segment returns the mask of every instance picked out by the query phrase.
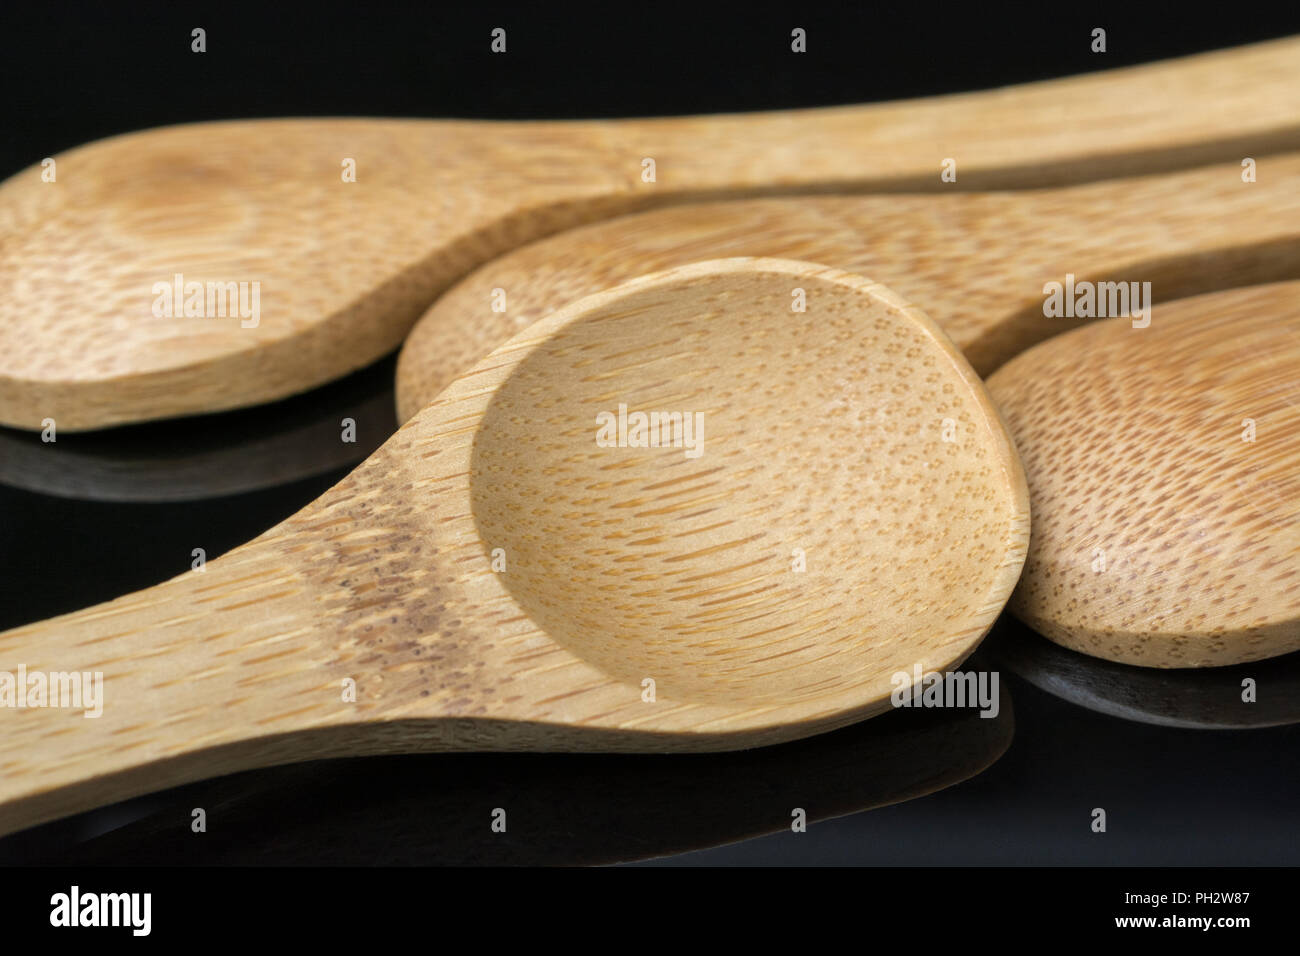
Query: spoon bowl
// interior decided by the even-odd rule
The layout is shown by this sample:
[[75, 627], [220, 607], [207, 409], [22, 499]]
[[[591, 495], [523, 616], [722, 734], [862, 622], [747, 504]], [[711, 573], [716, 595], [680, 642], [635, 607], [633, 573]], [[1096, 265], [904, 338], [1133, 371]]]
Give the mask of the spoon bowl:
[[[971, 403], [975, 380], [955, 381], [956, 353], [927, 323], [897, 321], [911, 310], [879, 286], [765, 261], [724, 271], [682, 270], [668, 283], [623, 290], [601, 307], [588, 300], [581, 316], [553, 319], [545, 346], [532, 348], [496, 388], [473, 443], [470, 498], [480, 539], [515, 559], [501, 581], [521, 608], [553, 638], [601, 671], [636, 686], [649, 677], [670, 697], [699, 703], [793, 705], [874, 688], [873, 697], [932, 640], [969, 641], [958, 620], [983, 629], [988, 586], [999, 589], [1008, 542], [1006, 512], [1012, 457], [988, 455], [996, 423]], [[597, 417], [621, 408], [695, 417], [694, 447], [600, 448], [595, 440]], [[791, 291], [806, 295], [808, 314], [791, 314]], [[911, 632], [919, 641], [895, 655], [899, 635]], [[991, 513], [977, 502], [992, 489], [999, 507]], [[943, 441], [945, 418], [962, 440]]]
[[[949, 670], [976, 647], [1011, 593], [1028, 545], [1027, 490], [1015, 451], [979, 380], [934, 322], [886, 289], [863, 278], [807, 263], [745, 259], [695, 264], [639, 280], [563, 308], [490, 354], [324, 497], [256, 540], [181, 578], [101, 606], [0, 635], [0, 668], [104, 674], [103, 713], [93, 721], [64, 709], [0, 710], [0, 830], [13, 829], [115, 799], [220, 773], [323, 756], [455, 749], [709, 751], [776, 743], [835, 728], [888, 709], [900, 674]], [[601, 420], [621, 407], [703, 415], [696, 456], [686, 441], [641, 447], [633, 426], [602, 443]], [[807, 310], [791, 311], [793, 290], [802, 290]]]
[[1300, 281], [1223, 291], [1169, 303], [1156, 310], [1144, 329], [1122, 319], [1108, 319], [1044, 342], [1005, 365], [987, 381], [1023, 456], [1033, 500], [1033, 539], [1025, 570], [1009, 607], [1031, 627], [1065, 647], [1118, 663], [1165, 668], [1215, 667], [1262, 660], [1300, 649]]

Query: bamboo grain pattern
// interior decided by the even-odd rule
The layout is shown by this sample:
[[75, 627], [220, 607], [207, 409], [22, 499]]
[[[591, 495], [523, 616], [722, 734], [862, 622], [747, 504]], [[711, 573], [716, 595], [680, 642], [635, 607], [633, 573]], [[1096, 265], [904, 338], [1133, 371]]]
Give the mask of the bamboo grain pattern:
[[[887, 710], [897, 671], [948, 669], [971, 653], [1010, 595], [1028, 545], [1028, 499], [1018, 458], [982, 384], [934, 322], [882, 286], [837, 270], [777, 260], [732, 260], [684, 267], [583, 300], [530, 327], [487, 357], [322, 498], [252, 542], [164, 584], [90, 609], [0, 634], [0, 663], [36, 671], [103, 671], [106, 701], [100, 719], [56, 709], [5, 710], [0, 745], [0, 832], [127, 796], [241, 769], [324, 756], [451, 749], [554, 750], [720, 750], [796, 739]], [[696, 460], [677, 449], [598, 448], [593, 416], [620, 400], [634, 407], [703, 409], [707, 447]], [[794, 285], [807, 292], [807, 313], [790, 312]], [[509, 560], [504, 573], [493, 573], [490, 553], [499, 546]], [[357, 681], [356, 703], [340, 701], [345, 677]], [[807, 571], [791, 573], [795, 546], [808, 554]], [[643, 700], [645, 677], [658, 683], [655, 702]], [[946, 418], [957, 438], [942, 440]]]
[[1289, 282], [1215, 293], [1157, 307], [1148, 328], [1134, 329], [1127, 320], [1106, 320], [1045, 342], [1015, 358], [987, 381], [1011, 430], [1028, 474], [1034, 515], [1030, 554], [1010, 607], [1025, 623], [1066, 647], [1119, 663], [1168, 668], [1209, 667], [1256, 661], [1300, 650], [1300, 282]]
[[[482, 266], [440, 298], [413, 329], [402, 349], [397, 375], [398, 415], [404, 421], [498, 342], [562, 304], [637, 276], [703, 258], [748, 255], [805, 259], [870, 276], [923, 307], [946, 330], [978, 373], [986, 375], [1029, 346], [1089, 321], [1043, 315], [1044, 284], [1073, 274], [1081, 281], [1149, 281], [1157, 303], [1226, 287], [1300, 277], [1300, 154], [1290, 153], [1260, 162], [1258, 182], [1243, 182], [1239, 162], [1060, 189], [985, 194], [776, 198], [695, 205], [626, 216], [576, 229], [526, 246]], [[504, 293], [505, 310], [496, 311], [495, 289]]]
[[[1294, 79], [1300, 68], [1300, 39], [1286, 39], [1150, 65], [985, 92], [871, 105], [761, 114], [594, 122], [486, 122], [362, 119], [281, 119], [178, 126], [118, 136], [58, 155], [56, 182], [46, 183], [35, 165], [0, 186], [0, 424], [36, 429], [47, 416], [69, 431], [255, 405], [318, 386], [392, 351], [442, 290], [493, 256], [561, 229], [655, 205], [766, 193], [1025, 188], [1170, 169], [1300, 148]], [[155, 318], [153, 285], [176, 276], [198, 283], [259, 283], [262, 313], [256, 327], [242, 327], [239, 318]], [[946, 157], [958, 162], [957, 185], [939, 181]], [[356, 160], [357, 182], [340, 181], [344, 159]], [[656, 182], [641, 181], [645, 157], [656, 162]]]

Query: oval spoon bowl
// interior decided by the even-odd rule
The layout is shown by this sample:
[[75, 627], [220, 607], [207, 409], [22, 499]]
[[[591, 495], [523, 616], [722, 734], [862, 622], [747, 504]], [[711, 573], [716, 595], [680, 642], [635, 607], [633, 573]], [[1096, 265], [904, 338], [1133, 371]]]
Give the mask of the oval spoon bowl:
[[1205, 667], [1244, 663], [1300, 650], [1300, 282], [1231, 290], [1169, 303], [1152, 313], [1149, 327], [1135, 329], [1130, 319], [1109, 319], [1050, 340], [1007, 363], [987, 382], [1011, 429], [1028, 473], [1034, 512], [1031, 551], [1010, 609], [1030, 626], [1066, 647], [1119, 663], [1168, 668]]

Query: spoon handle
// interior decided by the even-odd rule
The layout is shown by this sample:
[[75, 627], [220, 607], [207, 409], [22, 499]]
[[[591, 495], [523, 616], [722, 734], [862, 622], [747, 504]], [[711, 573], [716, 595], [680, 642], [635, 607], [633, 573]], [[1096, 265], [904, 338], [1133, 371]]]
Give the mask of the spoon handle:
[[[801, 197], [722, 202], [662, 209], [575, 229], [516, 250], [479, 269], [440, 297], [413, 328], [402, 348], [395, 379], [399, 419], [407, 421], [493, 345], [545, 314], [556, 302], [569, 301], [632, 278], [712, 256], [799, 256], [873, 277], [924, 308], [942, 326], [978, 374], [987, 375], [1025, 348], [1091, 320], [1081, 315], [1048, 315], [1045, 284], [1053, 282], [1136, 282], [1147, 306], [1218, 289], [1295, 278], [1300, 264], [1300, 151], [1260, 159], [1257, 182], [1245, 180], [1238, 159], [1181, 171], [1052, 189], [986, 193]], [[510, 310], [497, 312], [488, 307], [495, 287], [510, 289]]]
[[[37, 431], [52, 417], [61, 430], [77, 430], [252, 406], [300, 392], [347, 374], [397, 348], [429, 305], [456, 280], [492, 257], [561, 230], [653, 206], [770, 194], [1023, 189], [1229, 161], [1300, 147], [1293, 78], [1300, 73], [1300, 39], [1288, 39], [1145, 66], [989, 91], [909, 101], [773, 113], [633, 120], [509, 122], [325, 118], [200, 123], [131, 133], [84, 146], [56, 160], [72, 172], [46, 183], [37, 164], [0, 184], [0, 308], [0, 423]], [[183, 286], [207, 284], [215, 315], [184, 317]], [[239, 322], [215, 299], [222, 281], [240, 289]], [[355, 185], [343, 185], [343, 157], [365, 172]]]
[[[1140, 66], [978, 92], [846, 107], [735, 115], [619, 121], [613, 124], [644, 156], [656, 159], [660, 189], [774, 190], [791, 187], [849, 187], [877, 191], [950, 188], [983, 189], [1049, 186], [1186, 167], [1234, 156], [1241, 158], [1300, 146], [1300, 112], [1296, 107], [1295, 78], [1300, 71], [1300, 38], [1289, 38]], [[956, 161], [956, 183], [946, 186], [940, 177], [943, 162]]]
[[[311, 759], [314, 750], [298, 732], [357, 717], [356, 705], [345, 703], [318, 629], [311, 627], [303, 576], [285, 559], [276, 564], [271, 550], [246, 547], [157, 586], [70, 614], [0, 633], [0, 834], [151, 790], [284, 760]], [[338, 752], [339, 742], [320, 734], [323, 752]]]

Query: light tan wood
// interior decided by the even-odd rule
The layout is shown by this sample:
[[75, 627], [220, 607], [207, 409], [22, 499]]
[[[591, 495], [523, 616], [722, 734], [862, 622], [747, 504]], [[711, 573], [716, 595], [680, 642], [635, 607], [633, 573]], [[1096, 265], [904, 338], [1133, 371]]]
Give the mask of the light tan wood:
[[[1044, 317], [1044, 285], [1072, 274], [1085, 281], [1148, 281], [1158, 302], [1230, 286], [1300, 277], [1300, 154], [1290, 153], [1264, 160], [1256, 183], [1243, 183], [1239, 162], [1061, 189], [966, 195], [801, 197], [702, 204], [620, 217], [541, 240], [487, 263], [441, 297], [410, 333], [399, 359], [397, 385], [399, 419], [409, 418], [454, 377], [505, 338], [558, 306], [639, 275], [703, 258], [747, 255], [800, 258], [871, 276], [924, 308], [949, 334], [979, 374], [985, 375], [1028, 346], [1088, 321]], [[505, 311], [495, 311], [494, 289], [504, 292]]]
[[[822, 266], [774, 260], [729, 260], [684, 267], [581, 301], [528, 329], [485, 359], [321, 499], [257, 539], [182, 577], [97, 607], [0, 634], [0, 670], [104, 672], [106, 697], [101, 718], [55, 709], [0, 710], [0, 832], [149, 790], [250, 767], [331, 755], [452, 749], [669, 751], [731, 749], [800, 738], [888, 710], [896, 672], [949, 670], [974, 650], [1014, 587], [1028, 543], [1027, 493], [1019, 461], [981, 383], [938, 327], [881, 285]], [[703, 413], [704, 441], [696, 459], [680, 448], [610, 448], [597, 445], [597, 415], [623, 402], [630, 408]], [[793, 287], [806, 290], [807, 312], [791, 313]], [[345, 678], [357, 681], [357, 702], [340, 701]]]
[[1300, 649], [1300, 283], [1289, 282], [1206, 295], [1157, 307], [1148, 328], [1135, 329], [1128, 320], [1107, 320], [1043, 343], [1004, 366], [987, 382], [1010, 427], [1028, 472], [1034, 518], [1030, 555], [1010, 608], [1030, 626], [1066, 647], [1109, 660], [1152, 667], [1206, 667], [1260, 660]]
[[[37, 165], [0, 184], [0, 423], [31, 429], [48, 416], [70, 430], [259, 404], [321, 384], [391, 352], [442, 289], [494, 255], [567, 227], [657, 204], [768, 192], [1022, 188], [1252, 157], [1300, 146], [1294, 77], [1300, 72], [1300, 40], [1288, 39], [1140, 67], [986, 92], [884, 104], [776, 113], [628, 121], [519, 123], [357, 119], [291, 119], [178, 126], [111, 138], [57, 156], [56, 182], [43, 182]], [[259, 283], [261, 318], [254, 329], [231, 317], [155, 318], [153, 288], [179, 274], [189, 283]], [[949, 157], [958, 163], [957, 185], [940, 182], [941, 163]], [[342, 182], [343, 160], [356, 160], [356, 183]], [[646, 157], [656, 161], [654, 184], [641, 181]]]

